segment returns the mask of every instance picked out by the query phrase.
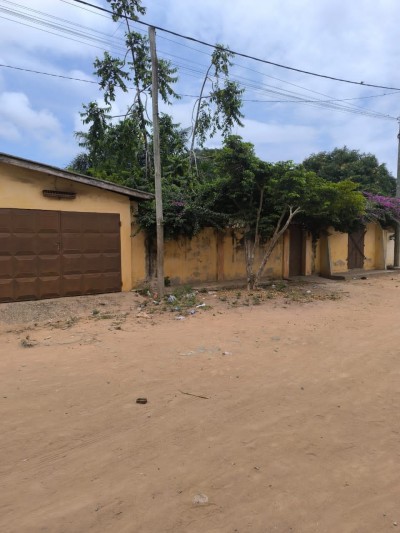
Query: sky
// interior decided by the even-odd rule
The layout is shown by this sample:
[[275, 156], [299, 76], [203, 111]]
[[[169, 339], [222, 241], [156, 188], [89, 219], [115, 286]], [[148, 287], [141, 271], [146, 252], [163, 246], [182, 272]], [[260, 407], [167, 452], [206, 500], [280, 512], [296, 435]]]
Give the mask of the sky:
[[[211, 44], [220, 43], [234, 51], [302, 70], [361, 83], [351, 84], [301, 73], [237, 56], [233, 60], [231, 75], [244, 89], [244, 128], [237, 127], [232, 131], [254, 144], [257, 155], [267, 161], [293, 160], [298, 164], [311, 154], [344, 146], [376, 155], [380, 163], [385, 163], [395, 177], [397, 168], [397, 142], [398, 124], [396, 119], [400, 114], [400, 41], [398, 37], [399, 0], [334, 0], [194, 0], [142, 0], [148, 12], [140, 20]], [[122, 55], [124, 26], [112, 21], [109, 15], [71, 0], [0, 0], [0, 152], [64, 168], [81, 150], [73, 133], [83, 129], [80, 117], [82, 105], [95, 100], [102, 104], [102, 96], [93, 73], [93, 61], [107, 50], [113, 55]], [[209, 63], [212, 49], [198, 43], [157, 30], [157, 54], [177, 66], [179, 79], [175, 87], [176, 92], [185, 96], [166, 109], [183, 127], [190, 127], [193, 108]], [[114, 105], [113, 114], [125, 114], [131, 95], [121, 93]], [[83, 80], [79, 81], [18, 70], [25, 69]], [[87, 0], [98, 6], [110, 8], [106, 0]], [[206, 143], [211, 147], [220, 146], [221, 138], [213, 138]], [[147, 31], [146, 26], [135, 24], [135, 30]], [[371, 88], [365, 84], [378, 85], [394, 89]]]

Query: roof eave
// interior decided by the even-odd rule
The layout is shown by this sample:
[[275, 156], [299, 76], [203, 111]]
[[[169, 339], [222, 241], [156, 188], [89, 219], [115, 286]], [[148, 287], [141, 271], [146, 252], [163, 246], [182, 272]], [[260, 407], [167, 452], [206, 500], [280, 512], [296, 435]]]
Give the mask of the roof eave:
[[153, 194], [141, 191], [88, 176], [72, 172], [48, 165], [2, 153], [0, 153], [0, 162], [40, 172], [44, 172], [49, 175], [61, 178], [99, 188], [127, 196], [134, 200], [150, 200], [154, 198]]

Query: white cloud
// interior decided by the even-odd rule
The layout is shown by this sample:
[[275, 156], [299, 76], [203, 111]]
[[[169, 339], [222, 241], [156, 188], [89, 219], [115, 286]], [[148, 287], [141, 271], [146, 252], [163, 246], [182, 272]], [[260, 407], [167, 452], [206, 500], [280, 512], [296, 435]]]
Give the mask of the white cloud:
[[[46, 157], [42, 158], [43, 162], [59, 161], [68, 162], [78, 151], [75, 140], [68, 134], [66, 135], [59, 120], [47, 109], [34, 109], [27, 95], [23, 93], [3, 92], [0, 96], [0, 138], [5, 151], [11, 152], [15, 155], [22, 155], [28, 146], [34, 153], [39, 152], [45, 153]], [[10, 150], [9, 145], [14, 145], [15, 150]], [[30, 156], [34, 159], [40, 158]]]
[[48, 111], [44, 109], [36, 111], [31, 107], [28, 97], [23, 93], [4, 92], [0, 96], [0, 118], [13, 124], [20, 131], [28, 132], [34, 135], [40, 135], [44, 133], [54, 133], [60, 130], [60, 125], [57, 119]]
[[[159, 25], [211, 43], [221, 42], [236, 50], [275, 62], [314, 72], [387, 86], [400, 87], [398, 24], [400, 17], [400, 3], [396, 0], [363, 0], [362, 4], [345, 0], [302, 0], [232, 0], [228, 3], [211, 0], [142, 0], [149, 9], [145, 19]], [[396, 123], [297, 103], [247, 102], [244, 107], [246, 127], [236, 132], [255, 144], [257, 153], [271, 161], [285, 158], [300, 161], [312, 152], [331, 149], [346, 144], [352, 148], [374, 153], [394, 171], [397, 153]], [[21, 101], [20, 106], [27, 114], [18, 113], [14, 104], [12, 116], [1, 115], [0, 135], [8, 137], [9, 146], [16, 155], [28, 155], [28, 144], [22, 146], [18, 139], [22, 133], [36, 139], [37, 155], [46, 160], [62, 150], [53, 146], [50, 156], [46, 148], [52, 126], [57, 133], [53, 136], [78, 152], [72, 131], [83, 128], [78, 114], [82, 103], [98, 99], [100, 94], [95, 85], [0, 69], [0, 89], [2, 93], [25, 94], [29, 101]], [[101, 48], [96, 48], [73, 41], [78, 36], [53, 35], [9, 21], [3, 21], [0, 37], [0, 62], [79, 78], [92, 79], [93, 60], [107, 44], [90, 42]], [[381, 94], [388, 91], [335, 82], [236, 57], [233, 73], [246, 87], [245, 100], [285, 100], [281, 93], [291, 94], [293, 99], [300, 94], [310, 98], [356, 98]], [[212, 49], [157, 31], [159, 55], [169, 58], [179, 66], [180, 81], [175, 90], [183, 94], [198, 94]], [[115, 43], [111, 48], [116, 52], [116, 40], [122, 37], [122, 29], [105, 17], [67, 3], [53, 0], [35, 0], [34, 9], [74, 22], [98, 32], [97, 37]], [[344, 103], [395, 116], [399, 114], [398, 96], [392, 96], [350, 101]], [[190, 126], [193, 101], [182, 100], [164, 111], [173, 113], [175, 120], [185, 127]], [[131, 95], [122, 95], [113, 107], [113, 114], [123, 114], [131, 100]], [[21, 124], [25, 121], [32, 125], [35, 121], [41, 125], [38, 130]], [[98, 5], [110, 7], [106, 0], [97, 0]], [[18, 2], [32, 8], [28, 0]], [[219, 142], [217, 138], [210, 142], [214, 145]], [[43, 150], [38, 139], [43, 139]]]

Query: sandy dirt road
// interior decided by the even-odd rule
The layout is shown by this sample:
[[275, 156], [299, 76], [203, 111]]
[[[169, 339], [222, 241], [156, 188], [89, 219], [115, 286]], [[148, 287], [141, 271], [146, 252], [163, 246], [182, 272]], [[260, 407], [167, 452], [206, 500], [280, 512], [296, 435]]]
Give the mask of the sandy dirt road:
[[[169, 312], [150, 319], [136, 314], [136, 296], [130, 294], [103, 296], [93, 300], [23, 304], [25, 309], [45, 304], [54, 321], [59, 310], [64, 326], [36, 322], [34, 327], [22, 312], [23, 325], [7, 319], [14, 311], [0, 305], [1, 346], [0, 531], [4, 533], [262, 533], [267, 532], [376, 533], [400, 529], [400, 277], [390, 276], [336, 283], [334, 288], [345, 293], [341, 299], [303, 303], [273, 300], [254, 306], [233, 308], [214, 296], [214, 308], [179, 321]], [[131, 313], [122, 319], [89, 317], [92, 305]], [[67, 305], [84, 314], [76, 321], [64, 311]], [[136, 405], [136, 397], [148, 397], [147, 405]]]

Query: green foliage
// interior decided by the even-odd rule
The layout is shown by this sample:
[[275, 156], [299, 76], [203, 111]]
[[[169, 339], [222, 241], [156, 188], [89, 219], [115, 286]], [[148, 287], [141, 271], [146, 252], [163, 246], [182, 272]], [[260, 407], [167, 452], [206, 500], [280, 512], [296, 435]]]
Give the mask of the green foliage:
[[113, 16], [112, 17], [115, 22], [119, 22], [121, 18], [124, 19], [128, 17], [134, 20], [138, 20], [137, 13], [143, 15], [146, 13], [146, 9], [141, 4], [141, 0], [107, 0], [111, 7], [113, 12]]
[[365, 211], [365, 197], [357, 190], [358, 186], [350, 181], [331, 183], [304, 168], [289, 161], [270, 164], [262, 161], [254, 154], [254, 147], [237, 136], [231, 136], [226, 139], [223, 149], [216, 153], [215, 160], [218, 178], [210, 184], [215, 193], [214, 210], [218, 213], [227, 217], [230, 225], [244, 230], [249, 238], [253, 238], [257, 229], [257, 219], [260, 239], [265, 241], [270, 238], [283, 214], [283, 221], [289, 212], [289, 207], [301, 209], [297, 216], [304, 226], [312, 230], [322, 229], [332, 225], [337, 229], [343, 231], [353, 227]]
[[106, 104], [110, 104], [115, 101], [116, 93], [116, 88], [120, 88], [123, 92], [127, 92], [128, 90], [126, 83], [129, 80], [129, 76], [128, 72], [124, 71], [125, 62], [117, 58], [112, 58], [106, 50], [102, 60], [96, 58], [95, 63], [94, 61], [95, 72], [94, 72], [99, 79], [99, 85], [103, 92], [104, 100]]
[[[194, 112], [195, 118], [192, 132], [191, 151], [193, 153], [196, 142], [201, 147], [203, 146], [208, 137], [214, 137], [218, 131], [224, 138], [231, 132], [232, 128], [236, 125], [242, 126], [241, 119], [243, 116], [241, 112], [242, 102], [242, 95], [245, 89], [240, 89], [238, 84], [228, 79], [229, 73], [229, 69], [232, 65], [233, 54], [225, 47], [221, 45], [217, 45], [213, 52], [210, 65], [206, 73]], [[207, 82], [212, 85], [208, 95], [204, 94]]]
[[362, 191], [389, 196], [394, 196], [396, 187], [395, 180], [391, 175], [384, 164], [379, 164], [377, 158], [372, 154], [361, 153], [357, 150], [351, 150], [346, 147], [341, 148], [336, 148], [330, 152], [320, 152], [312, 155], [304, 160], [303, 164], [306, 169], [314, 172], [319, 176], [328, 181], [336, 183], [346, 180], [350, 180], [359, 184]]
[[[240, 229], [247, 240], [266, 241], [295, 216], [302, 224], [315, 232], [330, 225], [343, 231], [352, 227], [365, 211], [365, 200], [355, 183], [372, 192], [393, 193], [393, 180], [383, 165], [379, 165], [374, 156], [344, 149], [313, 155], [300, 166], [290, 162], [268, 163], [260, 160], [255, 154], [253, 145], [230, 133], [233, 127], [241, 124], [242, 89], [228, 77], [234, 54], [220, 44], [213, 52], [194, 112], [192, 131], [184, 130], [167, 114], [160, 116], [160, 134], [165, 234], [167, 238], [182, 235], [190, 237], [208, 225], [217, 228], [234, 227]], [[151, 58], [147, 36], [132, 30], [132, 23], [147, 12], [140, 0], [107, 0], [113, 12], [113, 20], [125, 25], [125, 55], [123, 59], [105, 52], [103, 58], [95, 60], [94, 67], [104, 99], [104, 107], [95, 102], [84, 105], [81, 117], [88, 129], [76, 133], [80, 146], [87, 151], [75, 157], [69, 169], [153, 193], [154, 187], [152, 172], [152, 126], [146, 114], [146, 98], [152, 94]], [[176, 79], [176, 71], [167, 60], [158, 61], [160, 95], [165, 104], [178, 97], [173, 88]], [[112, 105], [120, 92], [128, 93], [133, 85], [134, 92], [125, 117], [116, 123], [110, 115]], [[155, 202], [142, 202], [139, 207], [138, 221], [150, 233], [155, 233]], [[212, 150], [195, 150], [195, 145], [202, 147], [208, 138], [221, 133], [224, 140], [223, 148]], [[193, 158], [196, 162], [195, 172], [192, 165]]]
[[337, 183], [328, 182], [318, 177], [319, 184], [314, 194], [309, 196], [306, 208], [303, 213], [300, 213], [299, 218], [307, 228], [315, 234], [316, 234], [332, 225], [337, 231], [350, 232], [360, 225], [366, 209], [366, 200], [362, 194], [358, 189], [358, 185], [348, 180]]
[[132, 113], [130, 117], [115, 124], [105, 115], [105, 111], [100, 109], [97, 104], [92, 103], [85, 107], [87, 111], [82, 114], [85, 123], [90, 124], [88, 132], [77, 132], [76, 136], [80, 139], [79, 145], [87, 149], [87, 154], [81, 154], [70, 164], [73, 170], [80, 171], [82, 167], [77, 167], [83, 160], [86, 165], [86, 173], [96, 177], [131, 187], [141, 187], [147, 189], [145, 178], [145, 147], [140, 125], [140, 119], [136, 113]]

